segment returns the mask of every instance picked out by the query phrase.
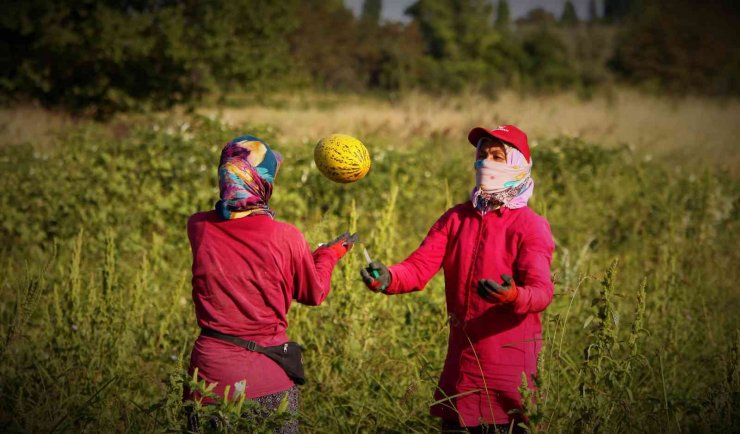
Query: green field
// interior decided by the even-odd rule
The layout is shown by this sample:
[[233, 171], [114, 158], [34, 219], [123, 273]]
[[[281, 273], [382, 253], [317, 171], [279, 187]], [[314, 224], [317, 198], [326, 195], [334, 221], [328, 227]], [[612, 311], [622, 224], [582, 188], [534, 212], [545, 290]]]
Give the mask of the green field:
[[[442, 132], [421, 126], [414, 135], [402, 135], [403, 125], [388, 129], [360, 123], [350, 128], [369, 148], [374, 164], [366, 179], [351, 185], [333, 184], [320, 175], [311, 161], [317, 137], [289, 130], [290, 123], [227, 123], [217, 116], [185, 115], [155, 119], [124, 117], [107, 124], [80, 122], [55, 129], [48, 142], [0, 146], [0, 432], [160, 432], [184, 429], [181, 395], [190, 349], [198, 332], [190, 296], [190, 252], [184, 224], [195, 211], [210, 209], [217, 198], [216, 167], [223, 143], [246, 132], [264, 139], [285, 156], [272, 201], [278, 219], [298, 225], [313, 247], [346, 230], [357, 231], [373, 256], [388, 263], [401, 260], [417, 246], [433, 222], [448, 206], [465, 200], [473, 184], [472, 155], [462, 127]], [[550, 221], [557, 247], [552, 266], [557, 295], [543, 317], [545, 340], [535, 403], [527, 408], [533, 429], [542, 432], [740, 432], [740, 337], [739, 244], [740, 182], [731, 167], [720, 169], [715, 159], [648, 158], [645, 149], [552, 133], [533, 137], [535, 193], [530, 205]], [[434, 432], [438, 423], [427, 414], [446, 350], [447, 322], [441, 273], [421, 293], [392, 297], [369, 293], [360, 282], [361, 249], [352, 250], [337, 266], [328, 300], [317, 309], [294, 305], [290, 313], [289, 336], [304, 345], [308, 384], [302, 388], [302, 422], [305, 432]], [[221, 408], [229, 424], [219, 429], [239, 429], [233, 403]], [[737, 161], [736, 143], [722, 142], [727, 161]]]

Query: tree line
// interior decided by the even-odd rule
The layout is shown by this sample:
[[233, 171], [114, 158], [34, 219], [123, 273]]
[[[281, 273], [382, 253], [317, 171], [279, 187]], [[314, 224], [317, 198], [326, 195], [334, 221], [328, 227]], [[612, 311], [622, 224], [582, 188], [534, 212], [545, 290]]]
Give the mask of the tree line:
[[740, 90], [740, 47], [736, 30], [740, 8], [737, 1], [711, 0], [698, 4], [689, 0], [605, 0], [601, 16], [594, 1], [589, 2], [588, 17], [579, 17], [569, 0], [559, 17], [537, 8], [513, 23], [507, 0], [418, 0], [407, 9], [408, 23], [382, 22], [382, 0], [365, 0], [358, 18], [339, 0], [67, 0], [6, 0], [0, 8], [0, 92], [5, 102], [27, 98], [77, 113], [104, 117], [119, 111], [163, 108], [200, 101], [204, 96], [303, 88], [314, 88], [358, 92], [402, 92], [413, 89], [436, 93], [470, 90], [491, 94], [506, 87], [529, 93], [574, 89], [586, 95], [603, 84], [619, 81], [662, 91], [736, 96]]

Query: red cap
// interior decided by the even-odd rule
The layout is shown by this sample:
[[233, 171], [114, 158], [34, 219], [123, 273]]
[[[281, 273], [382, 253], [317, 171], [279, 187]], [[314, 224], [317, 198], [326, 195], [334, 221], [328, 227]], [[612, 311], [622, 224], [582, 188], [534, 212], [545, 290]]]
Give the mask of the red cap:
[[531, 163], [530, 150], [526, 134], [514, 125], [503, 125], [491, 130], [481, 127], [474, 128], [469, 132], [468, 139], [473, 146], [477, 146], [479, 139], [486, 136], [497, 138], [512, 146], [522, 153], [526, 160]]

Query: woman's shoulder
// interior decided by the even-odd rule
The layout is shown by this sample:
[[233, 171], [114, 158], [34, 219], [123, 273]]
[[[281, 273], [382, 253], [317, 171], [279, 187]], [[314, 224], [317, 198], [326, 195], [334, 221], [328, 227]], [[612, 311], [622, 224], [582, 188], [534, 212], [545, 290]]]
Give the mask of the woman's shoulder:
[[446, 217], [459, 216], [474, 213], [476, 212], [470, 200], [457, 204], [448, 209], [443, 215], [442, 217]]
[[279, 220], [274, 220], [274, 225], [282, 231], [289, 233], [298, 235], [303, 236], [302, 232], [294, 225], [288, 222], [283, 221]]
[[206, 225], [208, 221], [211, 221], [217, 218], [216, 211], [205, 211], [203, 212], [198, 212], [190, 216], [187, 222], [187, 230], [188, 236], [191, 242], [195, 246], [199, 245], [206, 230]]
[[459, 203], [453, 206], [447, 210], [447, 213], [453, 213], [470, 212], [475, 210], [470, 200], [461, 203]]
[[539, 214], [528, 206], [524, 206], [513, 211], [518, 212], [518, 218], [523, 221], [528, 222], [543, 223], [541, 222], [547, 223], [547, 219]]
[[278, 220], [274, 220], [274, 229], [276, 233], [282, 235], [283, 238], [285, 238], [301, 242], [305, 241], [305, 237], [300, 229], [299, 229], [294, 225], [290, 223]]
[[189, 218], [187, 223], [188, 227], [190, 227], [210, 221], [217, 221], [218, 217], [214, 209], [209, 211], [203, 211], [192, 214]]
[[221, 224], [225, 225], [224, 230], [239, 230], [246, 227], [268, 233], [276, 232], [286, 234], [289, 236], [301, 235], [300, 231], [291, 224], [275, 220], [271, 217], [266, 215], [258, 215], [250, 216], [229, 220], [225, 220], [218, 216], [215, 210], [196, 212], [188, 218], [188, 228], [194, 228], [210, 224]]
[[438, 218], [433, 227], [440, 228], [449, 224], [454, 224], [455, 221], [459, 221], [463, 220], [464, 216], [475, 211], [470, 200], [453, 206], [445, 211], [442, 215]]
[[546, 236], [548, 238], [552, 238], [550, 226], [548, 220], [530, 208], [526, 206], [515, 210], [517, 214], [517, 218], [515, 224], [515, 229], [521, 232], [527, 238], [542, 236]]

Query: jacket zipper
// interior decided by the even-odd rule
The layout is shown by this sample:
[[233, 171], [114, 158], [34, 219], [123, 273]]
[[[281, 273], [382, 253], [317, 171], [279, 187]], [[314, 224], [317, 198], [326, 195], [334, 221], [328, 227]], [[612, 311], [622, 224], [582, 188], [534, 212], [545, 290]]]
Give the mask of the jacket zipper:
[[466, 284], [466, 291], [465, 310], [464, 314], [463, 323], [467, 322], [467, 317], [469, 310], [469, 305], [470, 295], [471, 291], [472, 279], [477, 263], [477, 258], [480, 246], [482, 242], [481, 236], [483, 231], [485, 215], [481, 215], [477, 214], [480, 219], [480, 224], [478, 232], [476, 239], [476, 244], [473, 253], [472, 262]]
[[[465, 307], [464, 316], [461, 321], [456, 321], [459, 323], [463, 333], [467, 335], [466, 328], [466, 324], [469, 307], [470, 294], [471, 290], [472, 278], [481, 241], [481, 236], [483, 228], [485, 215], [481, 215], [476, 213], [476, 217], [480, 218], [480, 224], [477, 236], [476, 243], [473, 253], [473, 261], [471, 265], [468, 277], [466, 280], [465, 295]], [[463, 375], [458, 371], [455, 383], [455, 390], [458, 394], [460, 391], [459, 383]], [[458, 366], [461, 366], [462, 362], [462, 358], [464, 351], [464, 347], [460, 352], [458, 360]]]

